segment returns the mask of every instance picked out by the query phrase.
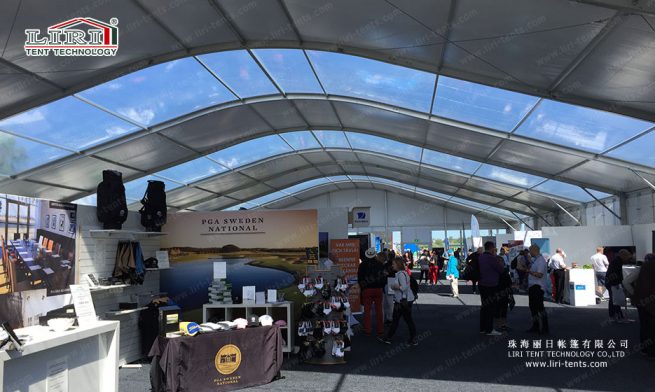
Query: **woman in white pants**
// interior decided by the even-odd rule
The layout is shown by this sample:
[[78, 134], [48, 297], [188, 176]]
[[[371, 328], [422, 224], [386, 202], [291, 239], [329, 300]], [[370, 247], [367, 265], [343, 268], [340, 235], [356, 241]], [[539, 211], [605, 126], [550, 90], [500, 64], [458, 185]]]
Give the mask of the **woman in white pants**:
[[454, 255], [453, 251], [451, 249], [449, 252], [449, 257], [447, 266], [446, 277], [450, 280], [451, 284], [452, 294], [454, 298], [459, 298], [459, 293], [458, 286], [459, 272], [458, 267], [459, 261]]

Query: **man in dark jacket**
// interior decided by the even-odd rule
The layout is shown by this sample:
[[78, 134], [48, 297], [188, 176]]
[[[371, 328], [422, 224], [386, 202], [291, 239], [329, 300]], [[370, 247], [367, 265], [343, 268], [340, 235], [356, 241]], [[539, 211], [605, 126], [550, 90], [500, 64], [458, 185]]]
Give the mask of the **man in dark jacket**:
[[480, 273], [479, 288], [481, 299], [480, 322], [480, 333], [492, 336], [501, 335], [501, 332], [497, 331], [493, 328], [493, 319], [497, 311], [498, 301], [498, 297], [497, 292], [501, 274], [505, 268], [496, 256], [496, 248], [493, 242], [488, 241], [484, 245], [484, 253], [479, 258], [479, 265]]
[[382, 310], [383, 300], [383, 289], [387, 281], [388, 274], [382, 263], [376, 256], [375, 249], [371, 248], [365, 252], [365, 258], [359, 266], [358, 271], [358, 282], [361, 292], [362, 304], [364, 307], [364, 319], [363, 326], [365, 334], [370, 335], [372, 332], [372, 316], [371, 314], [372, 306], [375, 305], [376, 322], [377, 334], [381, 337], [384, 333], [383, 314]]
[[621, 307], [614, 304], [614, 298], [612, 286], [618, 286], [622, 285], [623, 279], [623, 264], [631, 260], [633, 255], [627, 249], [621, 249], [616, 256], [610, 262], [606, 274], [605, 283], [610, 296], [608, 306], [610, 321], [621, 322], [626, 322], [627, 320], [622, 312]]

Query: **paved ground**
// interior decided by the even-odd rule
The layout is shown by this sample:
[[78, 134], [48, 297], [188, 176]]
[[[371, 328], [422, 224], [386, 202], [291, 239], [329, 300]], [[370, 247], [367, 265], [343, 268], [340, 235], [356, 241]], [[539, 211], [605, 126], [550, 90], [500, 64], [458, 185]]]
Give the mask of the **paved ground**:
[[[301, 364], [293, 357], [287, 360], [282, 373], [285, 378], [264, 386], [248, 389], [255, 391], [411, 391], [426, 390], [451, 391], [524, 391], [529, 387], [531, 392], [548, 391], [653, 391], [655, 383], [655, 361], [634, 352], [633, 348], [638, 342], [638, 326], [636, 322], [631, 324], [607, 324], [607, 303], [595, 307], [579, 308], [547, 303], [552, 334], [544, 339], [567, 340], [602, 339], [606, 345], [609, 339], [614, 339], [618, 347], [621, 339], [628, 339], [629, 345], [624, 358], [609, 359], [607, 369], [557, 368], [535, 369], [525, 367], [526, 358], [508, 358], [508, 340], [535, 339], [542, 338], [522, 332], [529, 327], [529, 313], [526, 296], [516, 296], [517, 305], [508, 317], [512, 329], [509, 334], [498, 338], [478, 335], [480, 297], [472, 294], [470, 286], [462, 286], [460, 299], [448, 297], [449, 287], [443, 283], [437, 286], [423, 288], [414, 315], [419, 331], [420, 343], [418, 347], [409, 347], [401, 343], [407, 339], [407, 329], [402, 323], [393, 346], [386, 346], [369, 337], [358, 335], [353, 339], [353, 351], [347, 356], [348, 364], [336, 366], [312, 366]], [[120, 391], [149, 391], [148, 364], [139, 369], [121, 369], [120, 374]], [[629, 318], [637, 319], [636, 311], [630, 309]]]

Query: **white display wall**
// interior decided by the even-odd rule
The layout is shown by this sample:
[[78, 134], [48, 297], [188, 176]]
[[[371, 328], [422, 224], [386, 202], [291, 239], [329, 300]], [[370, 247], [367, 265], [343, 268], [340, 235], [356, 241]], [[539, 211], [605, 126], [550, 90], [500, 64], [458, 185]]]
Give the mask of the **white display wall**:
[[[370, 207], [371, 228], [358, 228], [357, 231], [364, 232], [386, 233], [390, 236], [391, 231], [401, 231], [407, 228], [422, 228], [428, 230], [443, 230], [446, 226], [451, 230], [460, 230], [463, 222], [469, 228], [471, 212], [448, 208], [432, 203], [414, 199], [388, 191], [369, 189], [352, 189], [327, 193], [292, 205], [289, 209], [298, 209], [315, 208], [319, 209], [319, 220], [321, 209], [334, 208]], [[483, 217], [479, 217], [481, 229], [498, 228], [507, 228], [501, 220], [496, 221]], [[419, 236], [426, 237], [427, 230], [419, 231]], [[323, 231], [319, 226], [319, 231]]]
[[542, 228], [543, 238], [550, 238], [550, 244], [551, 254], [558, 247], [563, 248], [567, 256], [567, 264], [569, 265], [573, 262], [583, 265], [590, 263], [590, 258], [595, 252], [595, 248], [600, 245], [609, 246], [634, 246], [631, 226], [570, 226], [568, 227], [546, 227]]

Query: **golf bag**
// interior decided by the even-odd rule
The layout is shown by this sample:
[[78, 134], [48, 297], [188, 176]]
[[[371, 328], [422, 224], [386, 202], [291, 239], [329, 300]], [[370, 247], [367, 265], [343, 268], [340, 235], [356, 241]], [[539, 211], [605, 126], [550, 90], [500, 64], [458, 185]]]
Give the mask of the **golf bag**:
[[139, 211], [141, 215], [141, 224], [145, 227], [145, 231], [160, 232], [162, 227], [166, 223], [167, 215], [165, 184], [161, 181], [149, 180], [146, 192], [141, 200], [142, 207]]
[[97, 191], [97, 218], [102, 223], [104, 229], [113, 229], [120, 230], [128, 215], [127, 205], [125, 195], [125, 189], [122, 180], [122, 173], [114, 170], [103, 170], [103, 181], [98, 184]]

